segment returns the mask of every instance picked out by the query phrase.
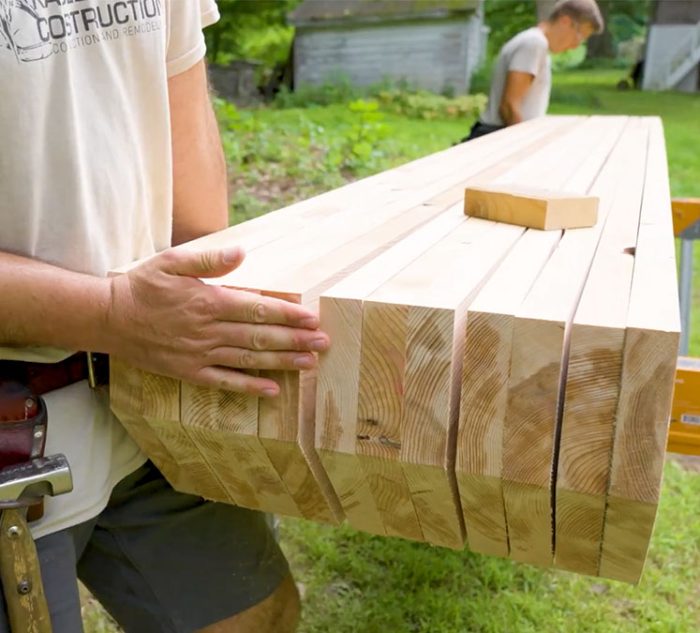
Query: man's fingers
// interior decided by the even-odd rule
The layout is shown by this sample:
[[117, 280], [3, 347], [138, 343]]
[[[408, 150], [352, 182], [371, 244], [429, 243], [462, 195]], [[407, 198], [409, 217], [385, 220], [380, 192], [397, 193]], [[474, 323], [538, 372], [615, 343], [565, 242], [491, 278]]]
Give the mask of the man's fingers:
[[330, 342], [328, 335], [320, 330], [313, 330], [277, 325], [223, 322], [219, 321], [209, 329], [207, 338], [216, 346], [242, 348], [254, 351], [288, 352], [319, 352], [328, 349]]
[[153, 260], [156, 265], [164, 272], [174, 275], [190, 277], [208, 277], [212, 278], [222, 276], [237, 268], [244, 260], [245, 254], [242, 248], [234, 246], [229, 248], [195, 252], [179, 248], [167, 250]]
[[279, 395], [280, 390], [278, 385], [273, 380], [247, 374], [224, 367], [209, 366], [199, 371], [195, 381], [198, 385], [246, 394], [258, 397], [274, 397]]
[[220, 307], [215, 316], [223, 321], [246, 322], [250, 323], [283, 325], [300, 328], [315, 329], [319, 327], [319, 320], [317, 314], [301, 305], [275, 298], [235, 289], [220, 287], [211, 289], [219, 292], [219, 301]]
[[213, 365], [246, 370], [292, 370], [313, 369], [318, 362], [312, 353], [260, 351], [231, 347], [221, 347], [213, 350], [207, 354], [206, 361], [209, 365]]

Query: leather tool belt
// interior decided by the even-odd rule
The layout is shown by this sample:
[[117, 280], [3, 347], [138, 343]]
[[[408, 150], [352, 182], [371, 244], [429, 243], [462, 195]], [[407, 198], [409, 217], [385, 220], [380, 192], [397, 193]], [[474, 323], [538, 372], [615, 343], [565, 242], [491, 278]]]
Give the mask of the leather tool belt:
[[6, 361], [0, 360], [0, 382], [7, 381], [17, 382], [29, 388], [31, 392], [39, 396], [53, 390], [61, 388], [82, 380], [87, 379], [93, 388], [108, 383], [109, 364], [107, 355], [87, 352], [78, 352], [57, 363], [44, 363], [17, 361]]
[[52, 629], [48, 606], [43, 588], [39, 561], [27, 522], [40, 518], [43, 513], [43, 494], [63, 494], [73, 488], [68, 464], [63, 455], [43, 458], [47, 428], [47, 409], [41, 394], [87, 379], [92, 388], [106, 382], [107, 363], [106, 357], [81, 353], [72, 356], [58, 363], [48, 364], [8, 361], [0, 361], [0, 487], [3, 491], [0, 497], [0, 584], [6, 605], [11, 630], [17, 633], [51, 633]]
[[[20, 383], [0, 380], [0, 469], [28, 462], [32, 459], [43, 456], [46, 438], [47, 422], [46, 406], [42, 398]], [[43, 505], [39, 497], [12, 502], [12, 507], [26, 506], [28, 510], [27, 519], [31, 521], [40, 518], [43, 513]], [[0, 499], [0, 511], [9, 505]]]
[[[92, 387], [107, 383], [108, 360], [106, 355], [83, 353], [75, 354], [57, 363], [37, 363], [17, 361], [0, 361], [0, 469], [24, 463], [43, 456], [47, 429], [47, 410], [41, 394], [87, 379]], [[40, 518], [43, 512], [42, 498], [22, 499], [22, 505], [28, 507], [27, 519], [31, 521]], [[6, 505], [0, 499], [0, 511]]]

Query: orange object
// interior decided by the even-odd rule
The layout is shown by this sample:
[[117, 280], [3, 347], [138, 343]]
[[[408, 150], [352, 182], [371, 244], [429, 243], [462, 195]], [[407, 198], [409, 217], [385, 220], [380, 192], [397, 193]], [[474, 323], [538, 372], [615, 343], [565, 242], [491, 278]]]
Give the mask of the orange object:
[[672, 206], [674, 233], [677, 236], [700, 219], [700, 198], [674, 198], [672, 201]]
[[696, 455], [700, 455], [700, 358], [679, 357], [677, 366], [674, 395], [671, 414], [671, 421], [667, 451]]

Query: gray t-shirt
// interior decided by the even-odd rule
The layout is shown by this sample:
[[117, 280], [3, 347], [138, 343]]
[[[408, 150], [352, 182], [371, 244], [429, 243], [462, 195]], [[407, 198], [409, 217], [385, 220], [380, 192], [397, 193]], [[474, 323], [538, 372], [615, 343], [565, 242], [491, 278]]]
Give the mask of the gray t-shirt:
[[488, 106], [480, 118], [483, 123], [493, 125], [505, 125], [499, 113], [499, 108], [504, 90], [508, 72], [513, 71], [528, 73], [535, 77], [523, 100], [521, 111], [524, 120], [532, 119], [546, 114], [550, 96], [551, 84], [551, 64], [547, 39], [539, 27], [533, 27], [516, 35], [503, 46], [499, 54], [494, 67]]

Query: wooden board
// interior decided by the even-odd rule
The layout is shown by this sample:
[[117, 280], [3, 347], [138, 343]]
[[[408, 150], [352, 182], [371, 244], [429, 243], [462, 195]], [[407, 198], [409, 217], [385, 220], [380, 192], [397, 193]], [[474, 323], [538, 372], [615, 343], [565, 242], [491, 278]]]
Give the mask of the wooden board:
[[199, 452], [180, 428], [180, 381], [141, 371], [112, 358], [110, 362], [110, 404], [114, 413], [173, 487], [180, 491], [203, 496], [209, 499], [231, 503], [233, 499], [202, 461]]
[[302, 513], [287, 489], [261, 443], [257, 433], [257, 401], [241, 394], [190, 385], [183, 382], [181, 423], [207, 465], [227, 490], [237, 505], [269, 512], [301, 517]]
[[507, 404], [503, 432], [503, 469], [502, 474], [510, 557], [516, 560], [549, 567], [553, 562], [553, 536], [552, 491], [560, 399], [570, 324], [586, 279], [608, 209], [606, 174], [610, 173], [609, 154], [613, 151], [611, 161], [614, 166], [615, 144], [625, 124], [626, 119], [606, 120], [610, 127], [584, 155], [585, 159], [566, 184], [567, 189], [598, 195], [601, 199], [601, 216], [595, 228], [567, 230], [555, 251], [517, 312], [513, 330]]
[[[333, 443], [319, 445], [318, 438], [344, 437], [354, 439], [358, 434], [355, 422], [357, 407], [357, 374], [351, 374], [350, 380], [343, 383], [344, 396], [335, 397], [322, 387], [317, 399], [319, 426], [328, 418], [328, 407], [324, 406], [327, 401], [333, 408], [333, 422], [325, 422], [328, 426], [317, 432], [317, 447], [323, 451], [323, 458], [352, 524], [361, 529], [382, 534], [385, 529], [376, 510], [375, 499], [367, 494], [368, 488], [353, 457], [354, 443], [349, 439], [341, 452]], [[359, 352], [362, 326], [359, 321], [361, 302], [395, 267], [407, 263], [406, 255], [397, 257], [391, 256], [381, 262], [382, 269], [371, 263], [372, 273], [368, 275], [360, 270], [359, 277], [344, 287], [342, 283], [335, 293], [331, 292], [334, 313], [331, 322], [342, 322], [345, 333], [353, 322], [353, 331], [340, 341], [334, 329], [330, 365], [336, 357], [341, 362]], [[553, 131], [549, 129], [532, 137], [526, 145], [514, 152], [512, 147], [507, 146], [493, 158], [500, 158], [498, 163], [475, 174], [473, 178], [487, 179], [496, 177], [513, 168], [524, 158], [556, 137], [569, 126], [568, 120], [565, 126]], [[380, 482], [393, 481], [392, 487], [397, 488], [404, 479], [399, 469], [389, 472], [393, 465], [380, 460], [373, 462], [366, 456], [366, 464], [374, 463], [375, 471], [371, 477]], [[457, 185], [422, 206], [435, 205], [443, 206], [461, 198], [461, 189]], [[357, 252], [367, 245], [351, 243], [346, 250], [348, 255], [335, 251], [334, 258], [349, 256], [351, 262], [358, 257]], [[310, 268], [297, 275], [297, 279], [307, 279], [326, 267], [315, 261]], [[420, 538], [420, 534], [415, 524], [411, 531], [414, 538]], [[336, 412], [337, 402], [346, 403], [346, 408]], [[288, 279], [285, 287], [293, 287], [294, 279]], [[407, 220], [405, 215], [397, 220], [404, 226]], [[401, 517], [398, 523], [404, 526], [410, 524]], [[419, 207], [412, 211], [425, 213], [427, 209]], [[388, 503], [398, 495], [391, 493]], [[324, 309], [320, 312], [324, 320]]]
[[[469, 300], [523, 232], [522, 228], [470, 218], [368, 297], [363, 307], [363, 320], [357, 453], [368, 475], [375, 499], [386, 501], [379, 506], [388, 532], [455, 548], [462, 548], [464, 541], [464, 531], [454, 474], [455, 442], [463, 335], [461, 327]], [[387, 495], [382, 478], [390, 469], [392, 473], [392, 496]], [[409, 523], [404, 514], [412, 504], [417, 521]]]
[[319, 356], [319, 377], [316, 402], [316, 447], [341, 502], [349, 523], [358, 529], [377, 534], [385, 534], [384, 524], [355, 453], [357, 433], [360, 359], [362, 342], [362, 304], [365, 297], [464, 221], [459, 203], [393, 246], [367, 265], [323, 294], [320, 299], [321, 328], [329, 334], [333, 343], [330, 349]]
[[[678, 342], [675, 272], [663, 141], [659, 121], [653, 122], [645, 175], [647, 119], [619, 117], [571, 117], [558, 120], [547, 118], [422, 159], [181, 247], [202, 250], [241, 241], [249, 255], [239, 270], [209, 283], [246, 289], [320, 308], [322, 324], [334, 341], [315, 372], [269, 372], [283, 386], [280, 399], [264, 400], [188, 385], [129, 368], [113, 359], [112, 405], [141, 446], [178, 489], [244, 506], [338, 524], [345, 514], [357, 529], [458, 548], [467, 540], [472, 550], [634, 582], [639, 578], [658, 503], [667, 417]], [[592, 228], [547, 232], [462, 216], [461, 196], [466, 186], [505, 188], [531, 186], [600, 197], [600, 219]], [[635, 228], [641, 194], [641, 224]]]
[[465, 214], [475, 217], [543, 230], [591, 227], [597, 222], [598, 199], [591, 196], [583, 196], [552, 189], [540, 189], [532, 187], [473, 187], [466, 188], [464, 206]]
[[675, 254], [666, 156], [660, 119], [653, 118], [651, 124], [647, 169], [633, 273], [622, 365], [620, 396], [615, 425], [610, 481], [608, 492], [599, 575], [629, 582], [637, 582], [641, 575], [653, 528], [659, 499], [679, 339], [680, 325], [676, 279]]
[[625, 154], [624, 163], [593, 262], [572, 326], [562, 423], [556, 486], [555, 524], [555, 563], [560, 568], [597, 576], [611, 456], [613, 425], [619, 398], [621, 368], [631, 282], [647, 156], [648, 126], [645, 121], [635, 121], [618, 145], [618, 151]]
[[[504, 434], [511, 370], [511, 355], [515, 315], [553, 249], [558, 245], [560, 234], [545, 235], [537, 231], [528, 231], [526, 239], [504, 263], [476, 300], [467, 317], [467, 344], [465, 350], [457, 472], [470, 547], [484, 553], [507, 555], [509, 550], [503, 487], [503, 445], [510, 440]], [[606, 119], [604, 129], [592, 136], [588, 127], [568, 136], [581, 151], [588, 151], [581, 134], [597, 144], [595, 151], [589, 151], [585, 160], [574, 154], [573, 159], [581, 161], [579, 169], [571, 168], [571, 155], [562, 160], [545, 147], [543, 161], [550, 165], [561, 165], [562, 169], [549, 169], [548, 182], [585, 193], [622, 129], [625, 119]], [[533, 155], [532, 166], [520, 165], [515, 173], [520, 178], [541, 178], [538, 172], [541, 162]], [[514, 182], [513, 176], [509, 174], [498, 180]], [[549, 387], [556, 390], [556, 384]]]
[[477, 297], [468, 310], [463, 364], [456, 472], [469, 547], [472, 551], [504, 557], [508, 555], [508, 543], [501, 475], [503, 456], [503, 423], [506, 408], [514, 314], [561, 238], [561, 232], [527, 231]]
[[[379, 254], [391, 245], [428, 221], [460, 198], [466, 181], [462, 171], [465, 166], [451, 165], [451, 175], [434, 177], [431, 171], [422, 170], [420, 178], [429, 180], [429, 185], [412, 194], [412, 199], [422, 199], [430, 193], [437, 193], [431, 199], [401, 212], [401, 204], [385, 205], [366, 214], [363, 222], [337, 215], [316, 232], [307, 232], [302, 242], [291, 240], [289, 249], [280, 251], [281, 243], [275, 242], [273, 255], [267, 254], [267, 262], [286, 260], [288, 264], [283, 270], [270, 265], [249, 269], [247, 280], [242, 282], [240, 270], [218, 282], [256, 288], [264, 293], [297, 301], [308, 306], [314, 306], [321, 292]], [[302, 508], [304, 517], [319, 520], [329, 520], [327, 511], [319, 515], [325, 498], [332, 517], [338, 517], [339, 503], [311, 439], [314, 435], [315, 380], [310, 375], [305, 389], [298, 383], [297, 373], [261, 373], [281, 383], [281, 397], [275, 401], [261, 400], [258, 411], [259, 434], [271, 460], [299, 505], [301, 496], [308, 501]], [[535, 143], [541, 144], [545, 138], [554, 139], [556, 131], [569, 126], [571, 121], [566, 120], [536, 131], [525, 147], [514, 151], [509, 143], [499, 143], [489, 157], [499, 163], [486, 170], [482, 169], [486, 154], [472, 157], [468, 165], [470, 169], [479, 169], [479, 173], [501, 173], [506, 170]], [[265, 248], [253, 252], [261, 264]], [[447, 183], [454, 182], [457, 177], [459, 183], [444, 191]]]

